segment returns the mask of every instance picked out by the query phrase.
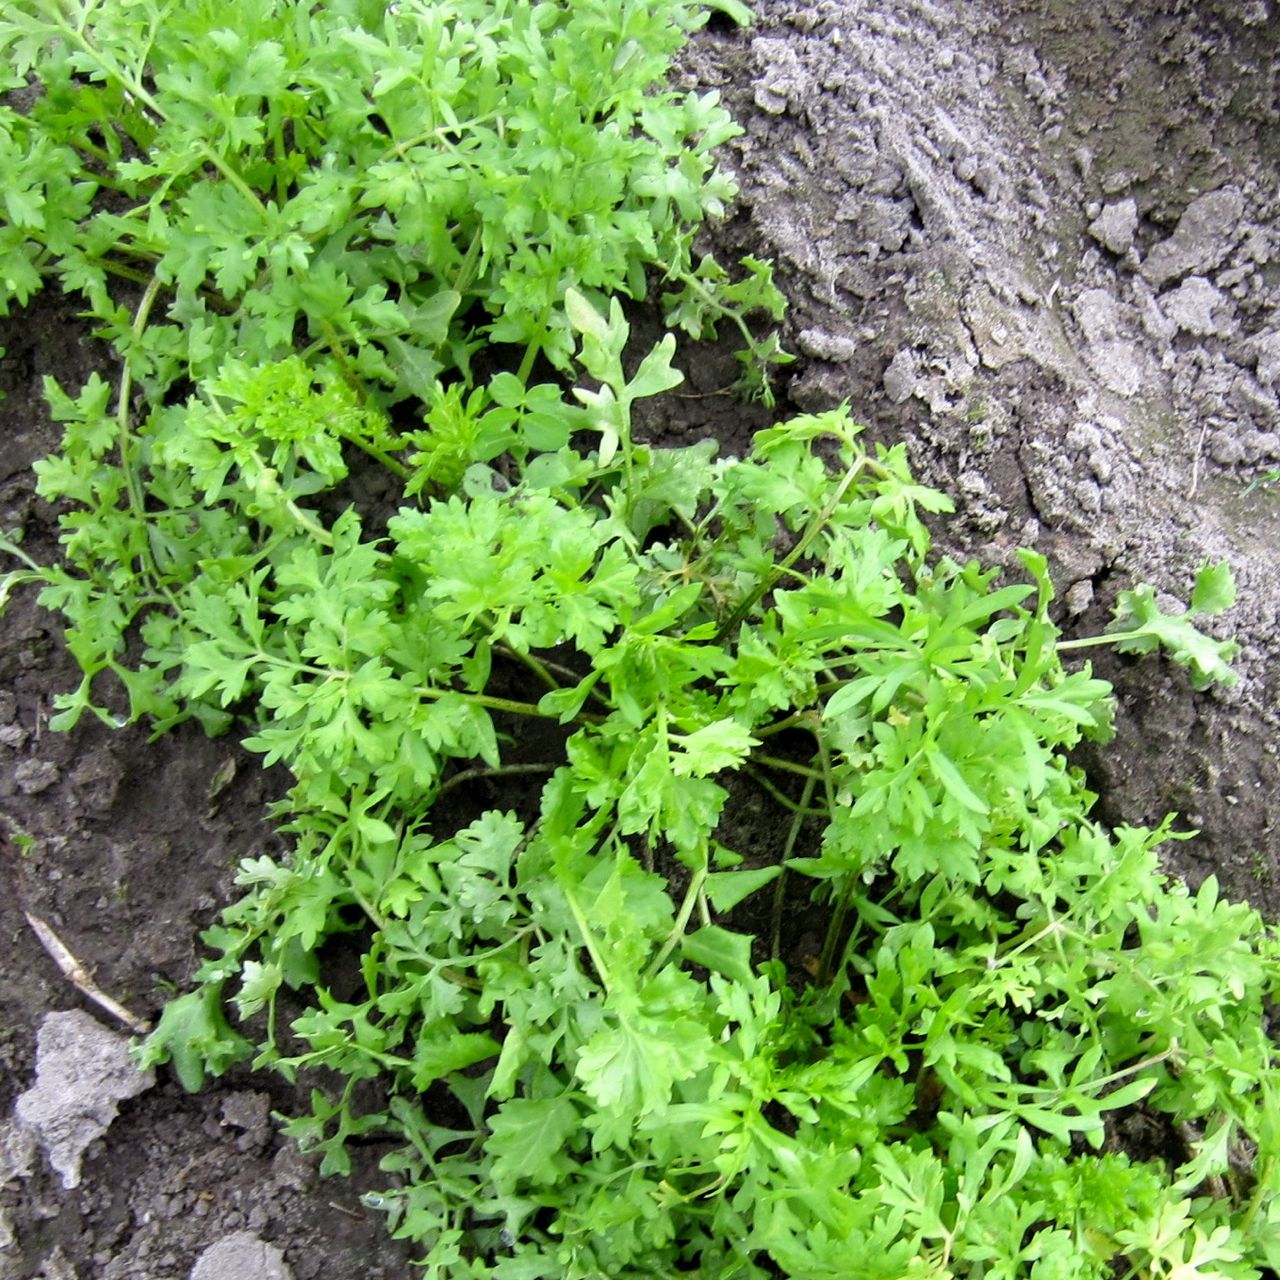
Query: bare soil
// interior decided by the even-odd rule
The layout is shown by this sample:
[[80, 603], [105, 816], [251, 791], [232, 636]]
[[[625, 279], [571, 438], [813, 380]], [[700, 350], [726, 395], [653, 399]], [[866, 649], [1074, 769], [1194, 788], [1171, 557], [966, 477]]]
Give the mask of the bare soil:
[[[745, 128], [725, 156], [743, 188], [737, 210], [711, 235], [722, 261], [746, 251], [773, 257], [791, 304], [785, 341], [799, 356], [783, 382], [779, 413], [850, 403], [875, 439], [907, 441], [919, 474], [957, 499], [959, 514], [938, 531], [950, 552], [1002, 563], [1027, 544], [1050, 556], [1066, 625], [1082, 634], [1104, 626], [1117, 591], [1140, 580], [1183, 594], [1203, 559], [1228, 559], [1240, 583], [1240, 603], [1222, 624], [1243, 642], [1236, 688], [1197, 695], [1178, 669], [1105, 657], [1096, 666], [1118, 688], [1117, 742], [1082, 756], [1107, 821], [1149, 823], [1176, 809], [1201, 835], [1170, 847], [1170, 867], [1195, 883], [1210, 873], [1275, 919], [1280, 913], [1280, 834], [1276, 826], [1280, 613], [1280, 399], [1280, 17], [1272, 0], [824, 0], [815, 4], [760, 0], [757, 27], [744, 33], [716, 20], [691, 49], [682, 72], [690, 84], [719, 89]], [[24, 1151], [6, 1117], [34, 1077], [37, 1032], [50, 1011], [89, 1009], [36, 941], [23, 912], [45, 919], [107, 992], [149, 1018], [196, 968], [199, 932], [231, 898], [237, 859], [279, 847], [264, 813], [279, 784], [229, 740], [207, 740], [191, 725], [149, 744], [145, 728], [85, 723], [69, 735], [47, 730], [53, 695], [78, 680], [52, 617], [19, 592], [0, 626], [0, 1100], [0, 1280], [156, 1280], [292, 1274], [297, 1280], [410, 1277], [414, 1268], [358, 1196], [376, 1182], [377, 1147], [364, 1151], [354, 1180], [323, 1183], [268, 1119], [294, 1107], [286, 1085], [238, 1071], [191, 1097], [165, 1071], [86, 1148], [80, 1185], [68, 1189], [40, 1152]], [[0, 529], [22, 529], [31, 554], [52, 558], [57, 515], [34, 497], [30, 465], [57, 443], [39, 393], [44, 373], [75, 387], [106, 359], [66, 302], [51, 295], [1, 325]], [[712, 433], [734, 453], [769, 416], [719, 393], [733, 378], [732, 360], [720, 349], [688, 354], [689, 385], [650, 416], [646, 429], [664, 444]], [[224, 1262], [247, 1237], [268, 1244], [252, 1271]]]

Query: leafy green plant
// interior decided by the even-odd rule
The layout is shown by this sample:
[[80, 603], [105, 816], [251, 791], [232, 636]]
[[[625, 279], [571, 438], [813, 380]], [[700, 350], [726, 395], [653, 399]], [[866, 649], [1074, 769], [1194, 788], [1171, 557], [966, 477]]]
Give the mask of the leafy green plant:
[[[912, 478], [903, 446], [869, 448], [844, 408], [762, 430], [746, 458], [719, 458], [713, 442], [657, 449], [633, 434], [634, 405], [679, 385], [673, 336], [637, 353], [614, 290], [641, 286], [631, 268], [672, 266], [672, 324], [738, 313], [772, 288], [762, 264], [747, 263], [753, 294], [687, 257], [692, 224], [709, 206], [707, 132], [654, 85], [692, 6], [402, 4], [375, 15], [355, 6], [244, 5], [245, 46], [183, 53], [184, 38], [233, 42], [204, 8], [170, 19], [143, 1], [78, 13], [26, 2], [0, 23], [0, 44], [47, 92], [8, 135], [62, 140], [10, 216], [4, 271], [21, 280], [19, 257], [93, 298], [148, 234], [244, 200], [236, 179], [279, 212], [315, 182], [315, 281], [326, 263], [365, 292], [307, 311], [287, 229], [266, 228], [242, 288], [215, 249], [188, 278], [160, 242], [137, 308], [106, 329], [126, 361], [121, 385], [48, 390], [65, 445], [38, 468], [41, 492], [62, 502], [63, 564], [15, 568], [3, 591], [34, 581], [63, 616], [85, 679], [59, 702], [60, 728], [84, 714], [246, 727], [246, 745], [294, 779], [276, 811], [292, 849], [241, 863], [242, 895], [204, 937], [211, 956], [141, 1050], [147, 1063], [171, 1062], [188, 1088], [244, 1059], [319, 1086], [286, 1130], [341, 1173], [353, 1139], [375, 1133], [395, 1142], [375, 1204], [435, 1278], [827, 1276], [875, 1276], [1242, 1278], [1279, 1265], [1277, 1053], [1263, 1016], [1280, 983], [1278, 941], [1251, 909], [1164, 879], [1157, 854], [1172, 828], [1105, 830], [1070, 748], [1110, 734], [1110, 687], [1069, 655], [1093, 642], [1173, 657], [1200, 684], [1229, 680], [1232, 648], [1192, 625], [1229, 607], [1234, 589], [1224, 565], [1200, 570], [1186, 615], [1163, 613], [1147, 587], [1122, 594], [1109, 637], [1060, 638], [1044, 558], [1022, 552], [1023, 583], [934, 555], [928, 523], [951, 504]], [[520, 197], [508, 141], [537, 142], [517, 108], [600, 127], [604, 86], [628, 107], [606, 162], [623, 166], [613, 206], [665, 225], [605, 281], [574, 268], [598, 223], [560, 219], [552, 285], [484, 218]], [[465, 288], [422, 270], [397, 281], [378, 230], [390, 194], [342, 196], [389, 146], [411, 186], [397, 212], [412, 220], [430, 203], [429, 166], [491, 165], [447, 215]], [[420, 143], [387, 114], [401, 85], [445, 99]], [[394, 515], [352, 501], [351, 470], [380, 470], [396, 492]], [[323, 48], [343, 49], [372, 88], [389, 142]], [[1160, 1135], [1155, 1159], [1127, 1144], [1119, 1120], [1141, 1113]], [[442, 290], [456, 294], [417, 355], [408, 332]], [[103, 105], [134, 124], [112, 142], [78, 119]], [[479, 374], [483, 339], [514, 344], [513, 371]], [[96, 206], [83, 141], [122, 190]], [[496, 67], [511, 75], [500, 128], [483, 116]], [[785, 919], [803, 903], [820, 927], [811, 944], [785, 936]], [[256, 47], [267, 79], [223, 84]], [[682, 173], [702, 204], [643, 183]], [[188, 82], [214, 129], [177, 105]], [[566, 376], [532, 381], [539, 353]], [[627, 100], [626, 71], [648, 68]]]
[[[710, 153], [737, 131], [714, 95], [677, 95], [660, 86], [673, 54], [706, 13], [685, 1], [598, 0], [566, 6], [532, 3], [343, 0], [317, 7], [284, 0], [186, 3], [16, 0], [0, 19], [0, 47], [8, 57], [0, 90], [19, 88], [34, 73], [40, 90], [27, 112], [0, 107], [0, 162], [6, 173], [0, 252], [0, 314], [28, 299], [51, 276], [80, 296], [153, 401], [178, 379], [215, 376], [228, 357], [268, 362], [300, 345], [308, 357], [324, 356], [376, 403], [431, 397], [438, 374], [461, 368], [484, 343], [514, 344], [527, 374], [538, 355], [567, 370], [571, 337], [561, 307], [566, 286], [644, 297], [652, 270], [679, 290], [679, 324], [699, 337], [754, 307], [779, 315], [782, 301], [762, 263], [737, 285], [712, 261], [693, 262], [693, 229], [735, 193]], [[783, 355], [743, 327], [755, 389], [767, 395], [766, 363]]]

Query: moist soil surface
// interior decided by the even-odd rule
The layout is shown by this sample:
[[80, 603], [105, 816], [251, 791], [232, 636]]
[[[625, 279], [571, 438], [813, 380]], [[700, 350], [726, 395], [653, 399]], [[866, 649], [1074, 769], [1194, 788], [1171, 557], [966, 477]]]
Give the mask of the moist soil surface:
[[[954, 497], [958, 512], [937, 533], [948, 552], [1004, 564], [1024, 545], [1048, 555], [1069, 634], [1101, 630], [1118, 591], [1144, 580], [1185, 598], [1198, 564], [1227, 559], [1239, 580], [1239, 603], [1220, 623], [1242, 643], [1235, 688], [1196, 694], [1179, 668], [1103, 656], [1095, 668], [1117, 686], [1117, 741], [1081, 757], [1107, 822], [1154, 823], [1173, 810], [1199, 837], [1169, 846], [1169, 869], [1195, 884], [1209, 874], [1274, 918], [1280, 915], [1280, 834], [1275, 826], [1280, 655], [1280, 15], [1273, 0], [823, 0], [818, 4], [761, 2], [751, 31], [715, 20], [689, 50], [679, 74], [689, 87], [718, 88], [744, 129], [723, 157], [742, 187], [738, 204], [707, 239], [723, 262], [748, 252], [773, 258], [790, 305], [784, 344], [799, 357], [783, 374], [773, 415], [722, 393], [735, 375], [728, 349], [684, 353], [689, 383], [649, 413], [645, 430], [663, 445], [712, 434], [728, 453], [746, 449], [752, 430], [781, 415], [849, 403], [874, 440], [906, 440], [919, 476]], [[238, 1069], [193, 1097], [163, 1068], [149, 1087], [118, 1065], [129, 1030], [83, 998], [37, 939], [27, 914], [46, 923], [102, 990], [149, 1019], [198, 964], [198, 934], [232, 898], [238, 859], [282, 848], [265, 810], [284, 785], [228, 739], [208, 740], [191, 724], [151, 743], [145, 729], [86, 721], [66, 735], [48, 730], [53, 696], [79, 682], [53, 617], [18, 590], [0, 626], [0, 1280], [409, 1278], [415, 1269], [359, 1195], [378, 1184], [376, 1145], [360, 1150], [352, 1180], [322, 1180], [270, 1118], [297, 1109], [288, 1085]], [[0, 325], [0, 529], [19, 530], [36, 559], [55, 556], [56, 513], [34, 496], [31, 464], [57, 446], [39, 391], [45, 373], [74, 388], [108, 361], [67, 302], [51, 293]], [[11, 1115], [36, 1078], [37, 1036], [47, 1088], [60, 1064], [87, 1093], [75, 1128], [33, 1146]]]

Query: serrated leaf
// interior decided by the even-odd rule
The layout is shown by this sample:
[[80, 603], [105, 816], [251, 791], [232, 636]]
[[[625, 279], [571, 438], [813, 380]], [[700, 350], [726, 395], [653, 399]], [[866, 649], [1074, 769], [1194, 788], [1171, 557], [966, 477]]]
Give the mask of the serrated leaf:
[[230, 1066], [251, 1056], [253, 1046], [228, 1025], [221, 1003], [221, 983], [214, 983], [177, 997], [167, 1004], [155, 1029], [142, 1045], [139, 1055], [140, 1065], [149, 1066], [171, 1062], [182, 1086], [190, 1093], [198, 1092], [204, 1085], [207, 1074], [220, 1075]]
[[710, 924], [681, 939], [681, 953], [691, 963], [725, 975], [738, 983], [750, 983], [755, 974], [751, 964], [751, 938], [745, 934], [733, 932]]
[[782, 872], [782, 866], [773, 866], [750, 870], [736, 870], [715, 872], [708, 875], [704, 883], [704, 889], [712, 905], [717, 912], [727, 913], [752, 894], [778, 877]]
[[485, 1148], [494, 1158], [493, 1175], [500, 1185], [511, 1186], [522, 1181], [540, 1185], [555, 1182], [564, 1168], [563, 1148], [570, 1136], [579, 1128], [580, 1118], [577, 1108], [566, 1095], [547, 1099], [515, 1099], [505, 1102], [488, 1121], [491, 1134]]
[[412, 1078], [414, 1088], [423, 1091], [436, 1081], [456, 1071], [460, 1071], [498, 1055], [502, 1048], [488, 1033], [465, 1033], [446, 1027], [426, 1028], [420, 1033], [413, 1057]]
[[1198, 570], [1190, 605], [1190, 613], [1195, 614], [1218, 615], [1234, 605], [1236, 598], [1236, 585], [1233, 574], [1227, 562], [1223, 561], [1215, 565], [1205, 564]]
[[704, 726], [691, 734], [671, 736], [672, 743], [678, 750], [671, 760], [672, 772], [679, 777], [707, 777], [740, 764], [758, 742], [747, 729], [732, 719], [725, 718]]

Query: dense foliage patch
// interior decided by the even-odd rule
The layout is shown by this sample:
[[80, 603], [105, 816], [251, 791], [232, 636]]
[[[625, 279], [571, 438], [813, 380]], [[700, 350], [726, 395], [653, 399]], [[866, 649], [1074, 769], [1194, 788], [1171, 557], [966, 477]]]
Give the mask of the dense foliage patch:
[[[1023, 551], [1024, 583], [934, 555], [925, 516], [944, 517], [948, 500], [913, 481], [902, 446], [867, 448], [846, 410], [790, 420], [758, 434], [749, 457], [719, 458], [713, 441], [660, 450], [633, 437], [633, 405], [678, 386], [674, 336], [635, 352], [616, 293], [640, 297], [661, 277], [672, 323], [698, 335], [727, 318], [747, 335], [744, 369], [759, 392], [781, 353], [742, 317], [781, 309], [766, 265], [749, 259], [739, 282], [691, 248], [696, 225], [733, 193], [709, 154], [733, 129], [715, 101], [661, 88], [672, 54], [705, 14], [689, 3], [335, 3], [16, 0], [0, 23], [16, 105], [0, 110], [7, 218], [0, 226], [0, 282], [19, 306], [48, 277], [79, 293], [120, 359], [120, 381], [47, 391], [64, 446], [38, 466], [40, 492], [61, 503], [63, 562], [11, 571], [3, 593], [31, 581], [63, 616], [85, 680], [60, 700], [60, 727], [84, 714], [247, 727], [246, 745], [294, 779], [277, 810], [291, 853], [246, 859], [193, 991], [170, 1002], [142, 1057], [172, 1064], [189, 1088], [240, 1060], [324, 1083], [286, 1129], [340, 1172], [358, 1135], [395, 1139], [378, 1204], [436, 1277], [1141, 1277], [1250, 1276], [1280, 1264], [1280, 1097], [1266, 1011], [1280, 980], [1276, 939], [1250, 909], [1164, 880], [1156, 851], [1171, 829], [1103, 829], [1069, 749], [1109, 733], [1109, 686], [1065, 657], [1094, 642], [1173, 656], [1199, 686], [1228, 679], [1232, 646], [1195, 629], [1234, 596], [1225, 566], [1202, 569], [1185, 615], [1162, 612], [1149, 588], [1123, 593], [1108, 636], [1061, 640], [1044, 559]], [[807, 948], [785, 937], [787, 917], [805, 901], [824, 932]], [[391, 501], [357, 500], [351, 479], [381, 472]], [[1117, 1120], [1139, 1114], [1156, 1136], [1140, 1153]]]

